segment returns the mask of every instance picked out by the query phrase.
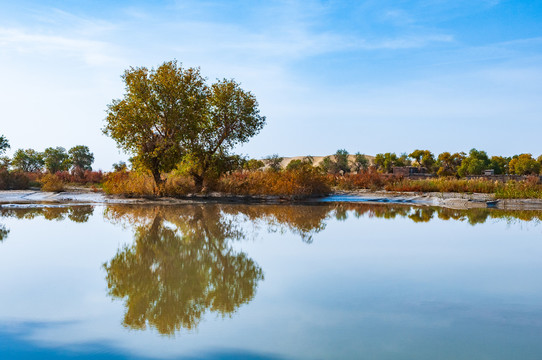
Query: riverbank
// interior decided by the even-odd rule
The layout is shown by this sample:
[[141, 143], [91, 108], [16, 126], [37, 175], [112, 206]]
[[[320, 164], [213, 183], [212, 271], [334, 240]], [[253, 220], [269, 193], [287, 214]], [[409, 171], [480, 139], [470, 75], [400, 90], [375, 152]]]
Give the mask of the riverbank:
[[215, 193], [191, 195], [180, 198], [174, 198], [166, 197], [162, 198], [148, 197], [129, 198], [120, 196], [107, 195], [100, 191], [94, 191], [84, 188], [73, 188], [63, 192], [44, 192], [37, 190], [22, 190], [0, 191], [0, 205], [13, 204], [60, 204], [64, 205], [73, 204], [88, 204], [92, 205], [111, 204], [188, 204], [208, 202], [223, 203], [268, 203], [272, 204], [281, 203], [354, 202], [404, 204], [420, 206], [437, 206], [454, 209], [484, 208], [489, 206], [501, 209], [534, 210], [542, 210], [542, 199], [495, 199], [495, 194], [469, 193], [453, 193], [449, 192], [441, 193], [432, 192], [427, 193], [359, 190], [351, 191], [337, 191], [325, 197], [313, 197], [301, 199], [293, 199], [277, 196], [250, 196]]

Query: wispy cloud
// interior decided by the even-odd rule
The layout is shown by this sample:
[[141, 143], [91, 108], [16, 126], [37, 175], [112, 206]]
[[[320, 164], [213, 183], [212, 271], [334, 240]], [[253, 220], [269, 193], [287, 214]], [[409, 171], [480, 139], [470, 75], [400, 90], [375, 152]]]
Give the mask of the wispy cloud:
[[30, 54], [34, 53], [58, 55], [65, 57], [74, 57], [79, 58], [89, 65], [100, 65], [113, 62], [117, 62], [120, 60], [114, 54], [111, 44], [105, 42], [90, 39], [70, 37], [65, 35], [47, 34], [40, 33], [11, 28], [0, 28], [0, 46], [5, 52], [10, 51], [14, 51], [25, 54]]

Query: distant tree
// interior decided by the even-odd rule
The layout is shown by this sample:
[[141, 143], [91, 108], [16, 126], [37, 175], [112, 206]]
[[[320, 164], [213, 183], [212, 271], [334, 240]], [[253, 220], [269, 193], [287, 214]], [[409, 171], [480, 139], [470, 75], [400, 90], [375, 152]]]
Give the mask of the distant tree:
[[495, 174], [508, 174], [509, 172], [509, 163], [512, 159], [500, 156], [492, 156], [490, 160], [489, 169], [493, 169]]
[[411, 166], [412, 164], [412, 162], [407, 153], [402, 153], [397, 159], [394, 166]]
[[414, 151], [408, 156], [415, 160], [418, 166], [421, 166], [426, 168], [427, 170], [432, 171], [436, 162], [434, 155], [431, 151], [427, 150], [418, 150], [418, 149]]
[[358, 152], [354, 155], [353, 168], [354, 172], [359, 172], [363, 170], [367, 170], [369, 166], [369, 161], [366, 156], [362, 154]]
[[436, 165], [438, 166], [437, 176], [453, 176], [457, 175], [457, 169], [460, 167], [463, 160], [467, 155], [463, 152], [451, 154], [448, 152], [444, 152], [439, 155]]
[[516, 157], [515, 157], [510, 161], [509, 165], [510, 173], [518, 175], [535, 175], [540, 173], [541, 165], [538, 161], [533, 158], [531, 154], [522, 154]]
[[458, 175], [462, 177], [469, 175], [480, 175], [483, 171], [489, 167], [490, 161], [486, 152], [472, 148], [469, 153], [469, 156], [462, 161], [461, 165], [458, 169]]
[[402, 164], [399, 159], [395, 153], [380, 153], [375, 155], [374, 163], [378, 170], [382, 172], [389, 173], [391, 172], [393, 167], [396, 166], [401, 166], [398, 164]]
[[5, 156], [0, 156], [0, 169], [4, 170], [8, 170], [11, 164], [11, 160], [9, 157]]
[[299, 159], [291, 160], [286, 167], [286, 170], [291, 171], [306, 169], [311, 169], [312, 167], [313, 160], [312, 156], [307, 156], [302, 159]]
[[334, 163], [330, 156], [325, 156], [327, 157], [324, 157], [319, 165], [319, 167], [323, 173], [333, 173], [334, 167]]
[[36, 151], [32, 149], [18, 149], [14, 154], [12, 161], [12, 166], [17, 170], [25, 172], [37, 172], [42, 170], [44, 163], [43, 154]]
[[320, 164], [320, 168], [323, 172], [332, 174], [347, 173], [351, 171], [348, 156], [349, 158], [349, 152], [343, 149], [338, 149], [335, 154], [330, 157], [325, 157]]
[[83, 145], [80, 145], [73, 147], [68, 151], [70, 158], [71, 163], [74, 170], [92, 170], [92, 166], [91, 166], [94, 161], [94, 155], [90, 151], [88, 147]]
[[346, 173], [350, 172], [349, 159], [348, 161], [349, 154], [347, 150], [343, 149], [340, 149], [336, 151], [337, 152], [333, 155], [334, 165], [334, 173], [338, 173], [341, 172]]
[[121, 162], [115, 163], [112, 166], [114, 171], [117, 172], [122, 171], [126, 171], [127, 169], [127, 164], [123, 161], [119, 161]]
[[10, 146], [9, 142], [5, 136], [4, 135], [0, 135], [0, 155], [2, 155], [6, 150], [10, 148]]
[[276, 171], [280, 171], [282, 167], [281, 166], [281, 162], [282, 162], [284, 158], [279, 156], [278, 154], [275, 154], [268, 156], [262, 161], [264, 161], [266, 165], [268, 165], [271, 170]]
[[71, 163], [70, 158], [66, 151], [63, 147], [58, 147], [54, 148], [50, 147], [44, 150], [43, 157], [44, 163], [47, 171], [54, 174], [59, 171], [67, 171], [71, 167]]
[[264, 167], [265, 165], [265, 163], [263, 161], [255, 159], [249, 159], [244, 165], [244, 169], [250, 171], [255, 171], [260, 169]]

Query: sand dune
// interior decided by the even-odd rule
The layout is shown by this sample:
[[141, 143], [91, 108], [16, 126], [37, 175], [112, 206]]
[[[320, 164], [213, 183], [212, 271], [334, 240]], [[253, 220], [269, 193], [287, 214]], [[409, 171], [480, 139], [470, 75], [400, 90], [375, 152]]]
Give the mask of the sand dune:
[[[306, 157], [304, 156], [297, 156], [293, 157], [284, 157], [282, 163], [281, 161], [281, 166], [284, 168], [288, 165], [290, 161], [295, 160], [301, 160]], [[312, 156], [314, 161], [312, 166], [318, 166], [326, 156]], [[369, 161], [371, 165], [374, 163], [374, 156], [366, 155], [365, 156]], [[355, 157], [355, 155], [348, 155], [349, 161], [353, 162]], [[332, 158], [333, 158], [333, 155], [327, 155]]]

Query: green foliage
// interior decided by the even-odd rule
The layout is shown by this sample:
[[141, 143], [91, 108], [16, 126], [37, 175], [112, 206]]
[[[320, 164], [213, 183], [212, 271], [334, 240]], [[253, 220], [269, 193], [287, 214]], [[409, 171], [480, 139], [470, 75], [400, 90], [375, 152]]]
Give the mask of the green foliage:
[[134, 155], [134, 162], [142, 168], [150, 170], [159, 188], [163, 181], [159, 174], [173, 170], [184, 157], [184, 168], [193, 176], [197, 188], [202, 189], [204, 179], [222, 171], [221, 164], [230, 160], [229, 152], [235, 145], [246, 142], [261, 130], [265, 123], [265, 117], [259, 115], [258, 104], [254, 95], [241, 89], [238, 83], [232, 80], [220, 80], [208, 87], [198, 69], [192, 68], [184, 69], [174, 61], [164, 63], [155, 70], [143, 67], [127, 69], [123, 77], [126, 84], [126, 93], [122, 100], [115, 100], [110, 104], [104, 133], [113, 138], [121, 148]]
[[244, 163], [243, 168], [246, 170], [251, 171], [255, 171], [260, 169], [264, 167], [265, 165], [265, 163], [263, 161], [255, 159], [250, 159]]
[[6, 150], [10, 148], [10, 146], [9, 142], [5, 136], [4, 135], [0, 135], [0, 155], [2, 155]]
[[312, 156], [307, 156], [302, 159], [297, 159], [290, 161], [286, 167], [286, 170], [291, 171], [305, 170], [310, 171], [312, 168], [313, 160]]
[[246, 142], [260, 131], [265, 124], [265, 117], [260, 115], [256, 98], [252, 93], [243, 90], [238, 83], [232, 80], [223, 79], [211, 85], [210, 93], [207, 100], [206, 118], [204, 122], [197, 123], [197, 131], [185, 146], [186, 150], [199, 165], [190, 171], [195, 181], [197, 188], [201, 189], [204, 179], [208, 176], [214, 176], [223, 172], [219, 165], [228, 159], [230, 151], [237, 145]]
[[509, 169], [510, 173], [518, 175], [535, 175], [540, 173], [541, 165], [538, 161], [533, 158], [531, 154], [522, 154], [510, 160], [509, 165]]
[[413, 164], [406, 153], [402, 153], [400, 157], [398, 157], [396, 163], [395, 161], [395, 166], [410, 166]]
[[380, 153], [375, 156], [374, 162], [376, 166], [381, 172], [388, 173], [392, 172], [392, 168], [395, 166], [404, 166], [403, 160], [397, 157], [396, 153]]
[[365, 171], [368, 169], [369, 165], [369, 161], [366, 156], [362, 154], [358, 151], [354, 156], [353, 166], [353, 170], [356, 172]]
[[119, 161], [121, 162], [115, 163], [112, 166], [114, 171], [117, 172], [121, 171], [125, 171], [127, 170], [127, 166], [125, 162], [123, 161]]
[[50, 147], [44, 150], [43, 156], [43, 160], [46, 168], [49, 172], [53, 174], [59, 171], [67, 171], [71, 167], [71, 163], [70, 158], [66, 151], [63, 147], [58, 147], [54, 148]]
[[457, 175], [457, 170], [461, 165], [462, 162], [466, 155], [466, 154], [462, 152], [458, 153], [450, 154], [449, 152], [445, 152], [438, 155], [438, 160], [436, 164], [438, 167], [437, 176], [453, 176]]
[[463, 160], [460, 167], [458, 168], [457, 172], [459, 176], [463, 177], [467, 175], [478, 175], [482, 174], [483, 170], [487, 169], [490, 165], [490, 161], [486, 152], [484, 151], [479, 151], [473, 148], [469, 151], [469, 156], [464, 159]]
[[506, 158], [501, 156], [492, 156], [490, 160], [489, 169], [493, 169], [495, 174], [499, 175], [504, 174], [508, 174], [509, 172], [509, 163], [511, 160], [510, 158]]
[[24, 172], [37, 172], [41, 171], [44, 165], [44, 161], [43, 154], [36, 151], [32, 149], [18, 149], [14, 154], [11, 164], [16, 170]]
[[332, 171], [335, 173], [340, 173], [338, 172], [346, 173], [350, 172], [350, 168], [348, 158], [349, 154], [347, 150], [343, 149], [340, 149], [336, 151], [336, 152], [333, 156], [334, 163]]
[[264, 161], [266, 165], [268, 165], [270, 170], [275, 171], [280, 171], [282, 167], [281, 166], [281, 162], [282, 162], [284, 158], [279, 156], [278, 154], [275, 154], [268, 156], [262, 161]]
[[156, 69], [149, 70], [145, 67], [127, 69], [122, 77], [125, 83], [125, 93], [122, 99], [113, 100], [108, 107], [108, 114], [103, 132], [115, 140], [120, 148], [129, 153], [133, 154], [133, 163], [151, 171], [157, 185], [162, 184], [160, 173], [171, 171], [181, 159], [184, 154], [182, 143], [189, 139], [194, 138], [197, 131], [198, 124], [207, 122], [205, 118], [209, 89], [205, 84], [205, 80], [200, 74], [199, 69], [193, 68], [184, 69], [174, 61], [164, 63]]
[[428, 150], [418, 150], [418, 149], [409, 154], [409, 157], [415, 160], [418, 166], [420, 166], [425, 167], [428, 171], [432, 172], [436, 163], [436, 161], [433, 153]]
[[7, 171], [9, 168], [11, 164], [11, 160], [9, 157], [5, 156], [0, 156], [0, 169], [5, 170]]
[[325, 157], [322, 161], [320, 165], [321, 170], [325, 173], [334, 174], [345, 173], [349, 173], [350, 169], [348, 157], [349, 155], [348, 151], [343, 149], [339, 149], [332, 157]]
[[70, 157], [71, 163], [74, 169], [83, 170], [92, 170], [92, 166], [91, 166], [94, 161], [94, 155], [90, 151], [88, 147], [83, 145], [79, 145], [71, 148], [68, 152]]
[[246, 254], [235, 249], [233, 242], [244, 235], [235, 223], [224, 217], [217, 206], [190, 206], [181, 213], [159, 208], [148, 216], [139, 216], [109, 208], [105, 215], [115, 222], [125, 219], [134, 225], [134, 243], [122, 249], [108, 262], [104, 266], [109, 294], [113, 298], [124, 300], [126, 311], [124, 316], [123, 325], [132, 329], [144, 329], [148, 326], [154, 328], [162, 335], [173, 335], [181, 329], [195, 329], [206, 312], [213, 312], [224, 317], [234, 313], [242, 304], [246, 304], [254, 297], [258, 283], [264, 278], [262, 269]]

